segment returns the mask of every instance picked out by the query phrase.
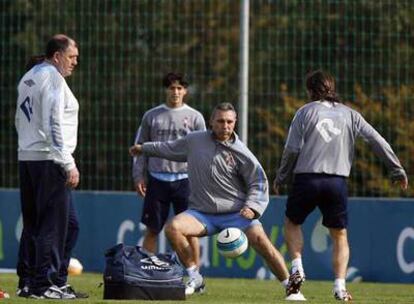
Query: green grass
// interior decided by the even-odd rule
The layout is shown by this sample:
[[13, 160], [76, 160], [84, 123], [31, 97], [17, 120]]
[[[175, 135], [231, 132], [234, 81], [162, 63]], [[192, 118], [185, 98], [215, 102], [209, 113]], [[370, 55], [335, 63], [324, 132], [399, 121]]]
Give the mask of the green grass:
[[[279, 303], [284, 302], [284, 292], [279, 283], [275, 281], [264, 281], [249, 279], [230, 279], [206, 278], [207, 290], [205, 294], [192, 296], [185, 301], [187, 303]], [[347, 283], [356, 303], [414, 303], [414, 284], [391, 284], [369, 283]], [[88, 273], [78, 276], [70, 277], [70, 282], [77, 290], [89, 293], [90, 299], [76, 300], [77, 302], [92, 303], [160, 303], [164, 304], [173, 303], [184, 303], [184, 301], [115, 301], [102, 299], [103, 291], [103, 287], [98, 287], [102, 281], [102, 274], [95, 274]], [[331, 294], [332, 282], [312, 281], [307, 280], [302, 290], [309, 303], [337, 303]], [[11, 299], [1, 301], [13, 303], [28, 303], [27, 299], [19, 298], [14, 295], [17, 282], [17, 278], [15, 274], [0, 274], [0, 286], [10, 294]], [[63, 303], [60, 301], [42, 300], [48, 303]]]

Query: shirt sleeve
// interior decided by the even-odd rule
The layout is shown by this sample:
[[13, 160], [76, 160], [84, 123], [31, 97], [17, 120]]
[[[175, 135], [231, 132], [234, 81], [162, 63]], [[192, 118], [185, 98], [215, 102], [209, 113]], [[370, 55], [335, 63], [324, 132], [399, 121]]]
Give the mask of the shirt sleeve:
[[277, 171], [275, 181], [277, 185], [282, 185], [288, 183], [292, 179], [293, 173], [299, 153], [302, 147], [304, 142], [303, 135], [303, 131], [302, 114], [299, 110], [295, 115], [291, 123], [288, 134], [284, 150], [282, 156], [279, 168]]
[[[148, 163], [148, 157], [144, 154], [137, 156], [133, 157], [132, 176], [135, 183], [146, 178], [146, 175]], [[149, 125], [147, 121], [147, 117], [145, 114], [140, 126], [137, 131], [135, 138], [134, 144], [142, 144], [146, 142], [150, 141], [150, 129]]]
[[303, 124], [302, 111], [298, 111], [295, 115], [291, 123], [288, 134], [286, 142], [285, 147], [294, 152], [299, 152], [301, 149], [304, 143], [304, 138], [303, 140], [304, 132], [304, 128]]
[[184, 137], [173, 141], [159, 142], [148, 142], [143, 144], [142, 149], [143, 154], [147, 156], [153, 156], [167, 159], [172, 161], [183, 162], [187, 161], [188, 146], [187, 139], [188, 135]]
[[363, 140], [369, 144], [375, 154], [384, 162], [386, 166], [390, 171], [390, 176], [392, 181], [400, 180], [404, 178], [407, 178], [406, 173], [401, 164], [398, 158], [387, 141], [363, 118], [361, 114], [354, 112], [355, 118], [355, 126], [357, 134], [363, 138]]
[[200, 112], [199, 115], [198, 114], [195, 120], [195, 130], [200, 131], [204, 131], [206, 130], [206, 126], [204, 118], [201, 114]]
[[280, 185], [287, 184], [291, 182], [293, 177], [293, 171], [296, 165], [296, 164], [299, 154], [300, 153], [292, 151], [288, 148], [286, 146], [283, 152], [279, 168], [276, 173], [276, 176], [275, 181], [276, 185]]
[[245, 205], [254, 211], [256, 215], [255, 218], [260, 218], [266, 209], [269, 202], [269, 198], [268, 181], [265, 172], [259, 162], [253, 154], [249, 153], [248, 159], [241, 167], [241, 173], [247, 187], [246, 200]]
[[65, 141], [64, 137], [63, 126], [65, 103], [65, 85], [63, 77], [61, 77], [50, 75], [49, 79], [43, 87], [41, 91], [42, 109], [42, 125], [45, 132], [47, 143], [49, 144], [51, 156], [53, 161], [63, 167], [65, 171], [69, 171], [76, 167], [75, 161]]

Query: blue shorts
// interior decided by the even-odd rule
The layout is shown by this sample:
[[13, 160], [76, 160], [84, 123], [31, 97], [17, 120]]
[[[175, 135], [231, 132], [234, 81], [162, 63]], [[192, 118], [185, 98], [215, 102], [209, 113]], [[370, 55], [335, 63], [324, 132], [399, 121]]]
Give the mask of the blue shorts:
[[348, 223], [347, 208], [348, 194], [346, 177], [323, 174], [296, 174], [294, 180], [291, 190], [288, 197], [285, 214], [293, 223], [301, 225], [309, 214], [318, 206], [323, 216], [322, 224], [329, 228], [346, 228]]
[[193, 209], [188, 209], [185, 213], [192, 216], [198, 220], [205, 228], [208, 235], [213, 235], [217, 233], [226, 228], [235, 227], [240, 229], [244, 231], [248, 228], [254, 225], [261, 225], [261, 222], [257, 219], [250, 220], [245, 218], [241, 216], [239, 212], [219, 214], [212, 214], [200, 212]]
[[160, 232], [168, 218], [170, 210], [170, 206], [172, 205], [175, 215], [184, 211], [188, 208], [188, 197], [190, 192], [188, 179], [184, 179], [172, 182], [162, 181], [155, 178], [149, 175], [146, 194], [144, 200], [144, 204], [141, 221], [144, 224], [150, 229], [156, 233]]

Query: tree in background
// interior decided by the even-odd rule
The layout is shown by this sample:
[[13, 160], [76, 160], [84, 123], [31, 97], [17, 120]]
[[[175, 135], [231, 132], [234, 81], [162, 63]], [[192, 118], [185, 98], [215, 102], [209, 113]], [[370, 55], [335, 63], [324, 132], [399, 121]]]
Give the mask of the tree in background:
[[[17, 187], [16, 143], [13, 123], [14, 117], [17, 81], [29, 56], [41, 52], [41, 46], [53, 33], [64, 32], [79, 42], [80, 64], [70, 84], [82, 107], [80, 126], [78, 156], [82, 175], [81, 188], [97, 190], [131, 190], [130, 159], [126, 150], [133, 140], [136, 126], [145, 110], [159, 103], [163, 98], [159, 80], [166, 71], [175, 70], [187, 73], [192, 83], [189, 102], [208, 118], [213, 105], [226, 100], [238, 104], [239, 1], [203, 0], [156, 1], [148, 0], [77, 0], [67, 1], [29, 0], [25, 1], [3, 0], [0, 4], [0, 54], [0, 91], [2, 103], [0, 113], [2, 124], [0, 131], [0, 187]], [[304, 76], [309, 69], [325, 68], [337, 76], [338, 90], [345, 101], [363, 113], [393, 146], [412, 179], [413, 128], [414, 32], [414, 8], [409, 1], [353, 1], [257, 0], [251, 2], [250, 23], [249, 146], [259, 158], [271, 179], [279, 161], [289, 123], [296, 109], [306, 101], [303, 83]], [[391, 188], [384, 177], [382, 164], [376, 162], [363, 146], [358, 146], [350, 191], [352, 195], [375, 196], [394, 196], [400, 194]]]

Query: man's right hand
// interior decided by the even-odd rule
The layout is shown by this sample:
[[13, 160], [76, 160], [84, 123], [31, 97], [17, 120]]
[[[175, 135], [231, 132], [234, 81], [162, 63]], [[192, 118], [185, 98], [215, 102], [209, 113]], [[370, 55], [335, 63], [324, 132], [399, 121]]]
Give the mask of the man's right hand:
[[137, 156], [141, 154], [142, 152], [142, 145], [138, 144], [136, 144], [134, 145], [129, 148], [129, 152], [131, 156]]
[[402, 190], [407, 190], [408, 186], [408, 179], [405, 175], [405, 177], [399, 180], [394, 182], [394, 184], [398, 184]]
[[67, 177], [66, 184], [67, 186], [71, 188], [75, 188], [78, 186], [79, 182], [80, 175], [78, 170], [77, 167], [74, 167], [74, 168], [66, 172]]
[[276, 178], [273, 182], [273, 190], [276, 195], [279, 195], [279, 186], [276, 182]]
[[141, 180], [135, 183], [135, 189], [138, 194], [139, 195], [143, 197], [145, 196], [146, 192], [146, 184], [144, 180]]

